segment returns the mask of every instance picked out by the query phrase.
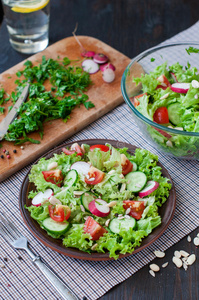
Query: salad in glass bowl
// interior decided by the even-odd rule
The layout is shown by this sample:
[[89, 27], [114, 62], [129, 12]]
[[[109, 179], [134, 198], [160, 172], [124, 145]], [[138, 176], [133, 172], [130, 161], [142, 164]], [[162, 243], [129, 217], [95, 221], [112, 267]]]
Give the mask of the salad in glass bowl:
[[42, 157], [31, 169], [28, 178], [32, 188], [24, 191], [23, 196], [27, 196], [25, 210], [29, 215], [52, 240], [61, 240], [63, 247], [77, 249], [88, 254], [99, 253], [108, 253], [109, 257], [116, 259], [121, 255], [130, 254], [142, 244], [142, 240], [151, 235], [156, 228], [164, 224], [157, 236], [153, 236], [151, 243], [165, 230], [173, 215], [176, 195], [172, 194], [172, 205], [167, 207], [166, 220], [162, 219], [160, 210], [163, 205], [170, 197], [170, 193], [174, 188], [168, 174], [158, 162], [158, 157], [147, 150], [136, 148], [134, 154], [127, 148], [115, 148], [111, 143], [105, 144], [81, 144], [75, 143], [68, 147], [63, 147], [49, 157]]
[[[176, 44], [168, 44], [161, 46], [155, 47], [144, 52], [132, 60], [123, 75], [122, 80], [122, 90], [123, 96], [137, 122], [138, 125], [142, 132], [155, 147], [169, 155], [179, 158], [192, 159], [199, 159], [199, 75], [198, 71], [199, 43], [178, 43]], [[135, 66], [135, 62], [140, 64], [143, 68], [143, 74], [136, 78], [131, 74]], [[136, 83], [139, 88], [139, 94], [134, 94], [131, 89], [132, 83]]]

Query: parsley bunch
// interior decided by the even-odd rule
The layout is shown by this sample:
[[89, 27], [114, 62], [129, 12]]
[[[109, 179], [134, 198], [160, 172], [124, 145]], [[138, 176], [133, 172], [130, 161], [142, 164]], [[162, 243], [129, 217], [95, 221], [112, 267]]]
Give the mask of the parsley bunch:
[[[88, 97], [84, 92], [91, 82], [89, 73], [83, 71], [83, 69], [77, 66], [70, 66], [71, 61], [67, 58], [64, 58], [63, 61], [59, 61], [51, 59], [47, 59], [44, 55], [40, 64], [33, 66], [32, 61], [26, 61], [24, 70], [16, 73], [19, 78], [23, 75], [25, 79], [21, 80], [19, 79], [15, 82], [18, 86], [16, 92], [12, 92], [11, 97], [12, 101], [15, 103], [22, 91], [26, 82], [30, 82], [29, 96], [29, 100], [21, 105], [18, 114], [19, 118], [15, 119], [10, 125], [7, 133], [4, 138], [8, 141], [13, 141], [17, 144], [21, 144], [27, 141], [34, 143], [39, 143], [41, 142], [28, 137], [27, 134], [34, 131], [38, 131], [42, 139], [43, 133], [43, 123], [50, 120], [62, 118], [66, 122], [70, 117], [71, 111], [78, 105], [83, 104], [88, 109], [94, 107], [94, 105], [91, 101], [87, 101]], [[46, 91], [44, 84], [46, 80], [49, 80], [51, 87], [51, 91]]]

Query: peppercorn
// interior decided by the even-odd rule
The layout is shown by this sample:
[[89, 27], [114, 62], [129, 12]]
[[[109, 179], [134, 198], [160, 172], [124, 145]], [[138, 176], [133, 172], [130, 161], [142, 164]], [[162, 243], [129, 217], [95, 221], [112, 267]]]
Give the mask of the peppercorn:
[[117, 213], [113, 216], [118, 217], [118, 213]]
[[17, 150], [15, 149], [14, 148], [13, 153], [17, 153]]
[[1, 155], [2, 160], [4, 157], [4, 155]]
[[4, 257], [4, 261], [7, 262], [8, 261], [7, 257]]
[[17, 258], [20, 260], [24, 259], [19, 255]]
[[86, 300], [88, 299], [84, 296], [82, 300]]

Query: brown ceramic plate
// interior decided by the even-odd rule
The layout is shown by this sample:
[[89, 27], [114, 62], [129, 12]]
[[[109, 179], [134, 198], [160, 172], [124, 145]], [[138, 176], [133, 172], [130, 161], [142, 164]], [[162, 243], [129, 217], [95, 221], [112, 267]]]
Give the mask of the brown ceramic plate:
[[[94, 260], [98, 261], [103, 260], [109, 260], [114, 259], [109, 257], [109, 253], [94, 253], [90, 254], [79, 250], [74, 248], [67, 248], [62, 245], [62, 240], [53, 238], [48, 235], [39, 225], [35, 220], [31, 218], [28, 210], [24, 208], [24, 205], [29, 206], [31, 205], [31, 201], [28, 197], [29, 192], [35, 189], [34, 183], [30, 183], [28, 177], [30, 170], [29, 170], [22, 184], [20, 192], [20, 199], [19, 203], [22, 216], [27, 226], [36, 238], [46, 246], [64, 255], [79, 259], [88, 260]], [[167, 228], [171, 221], [173, 217], [176, 203], [176, 195], [174, 185], [170, 176], [167, 170], [159, 163], [157, 164], [161, 167], [163, 176], [169, 178], [172, 186], [169, 197], [167, 201], [159, 210], [160, 215], [162, 219], [161, 225], [154, 230], [149, 236], [143, 239], [142, 243], [140, 247], [135, 248], [133, 254], [138, 252], [142, 250], [150, 245], [156, 240], [160, 237]], [[135, 146], [122, 142], [111, 140], [106, 140], [82, 140], [77, 142], [80, 144], [85, 143], [90, 145], [110, 143], [113, 147], [119, 148], [128, 147], [129, 152], [133, 154], [136, 148]], [[61, 153], [62, 145], [41, 156], [44, 157], [49, 158], [53, 156], [53, 153]], [[132, 254], [126, 254], [124, 255], [120, 255], [119, 258], [131, 255]], [[73, 143], [68, 143], [63, 146], [68, 147]]]

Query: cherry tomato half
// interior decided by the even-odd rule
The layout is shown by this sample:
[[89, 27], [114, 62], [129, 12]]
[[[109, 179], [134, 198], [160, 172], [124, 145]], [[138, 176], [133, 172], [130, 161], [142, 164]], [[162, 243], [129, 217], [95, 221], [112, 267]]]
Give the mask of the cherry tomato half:
[[129, 207], [130, 208], [130, 212], [129, 215], [137, 220], [141, 219], [142, 215], [143, 212], [145, 208], [144, 201], [138, 201], [126, 200], [122, 202], [124, 203], [123, 206], [126, 211]]
[[64, 220], [68, 220], [68, 217], [69, 219], [71, 212], [71, 210], [68, 206], [64, 205], [60, 205], [52, 206], [54, 205], [49, 205], [48, 207], [50, 216], [53, 220], [59, 222], [63, 222]]
[[169, 123], [169, 120], [168, 111], [166, 107], [161, 107], [157, 109], [156, 110], [153, 116], [153, 121], [159, 124], [165, 124]]
[[169, 81], [163, 73], [162, 75], [160, 75], [157, 79], [160, 83], [161, 84], [157, 86], [156, 89], [160, 88], [164, 90], [166, 89], [171, 85]]
[[109, 147], [105, 145], [97, 144], [98, 145], [93, 145], [90, 147], [90, 151], [92, 151], [97, 148], [104, 152], [108, 152], [109, 151]]
[[127, 175], [128, 173], [132, 171], [133, 167], [133, 164], [127, 159], [124, 165], [122, 165], [122, 173], [123, 175]]
[[44, 177], [45, 181], [50, 182], [57, 185], [59, 187], [60, 187], [63, 180], [63, 176], [61, 170], [57, 169], [56, 170], [44, 171], [42, 171], [42, 173]]
[[89, 216], [86, 220], [85, 224], [84, 225], [84, 231], [85, 233], [89, 233], [91, 235], [92, 239], [93, 240], [97, 240], [102, 236], [104, 235], [102, 234], [109, 232], [97, 222], [91, 217]]
[[63, 149], [62, 147], [62, 151], [67, 155], [70, 155], [76, 153], [76, 154], [81, 156], [83, 155], [83, 151], [80, 146], [76, 143], [74, 143], [70, 148], [70, 150], [68, 150], [68, 149], [64, 147]]
[[96, 168], [92, 166], [89, 171], [88, 174], [89, 178], [86, 177], [85, 180], [86, 183], [92, 185], [98, 184], [99, 183], [103, 180], [104, 176], [104, 173]]

